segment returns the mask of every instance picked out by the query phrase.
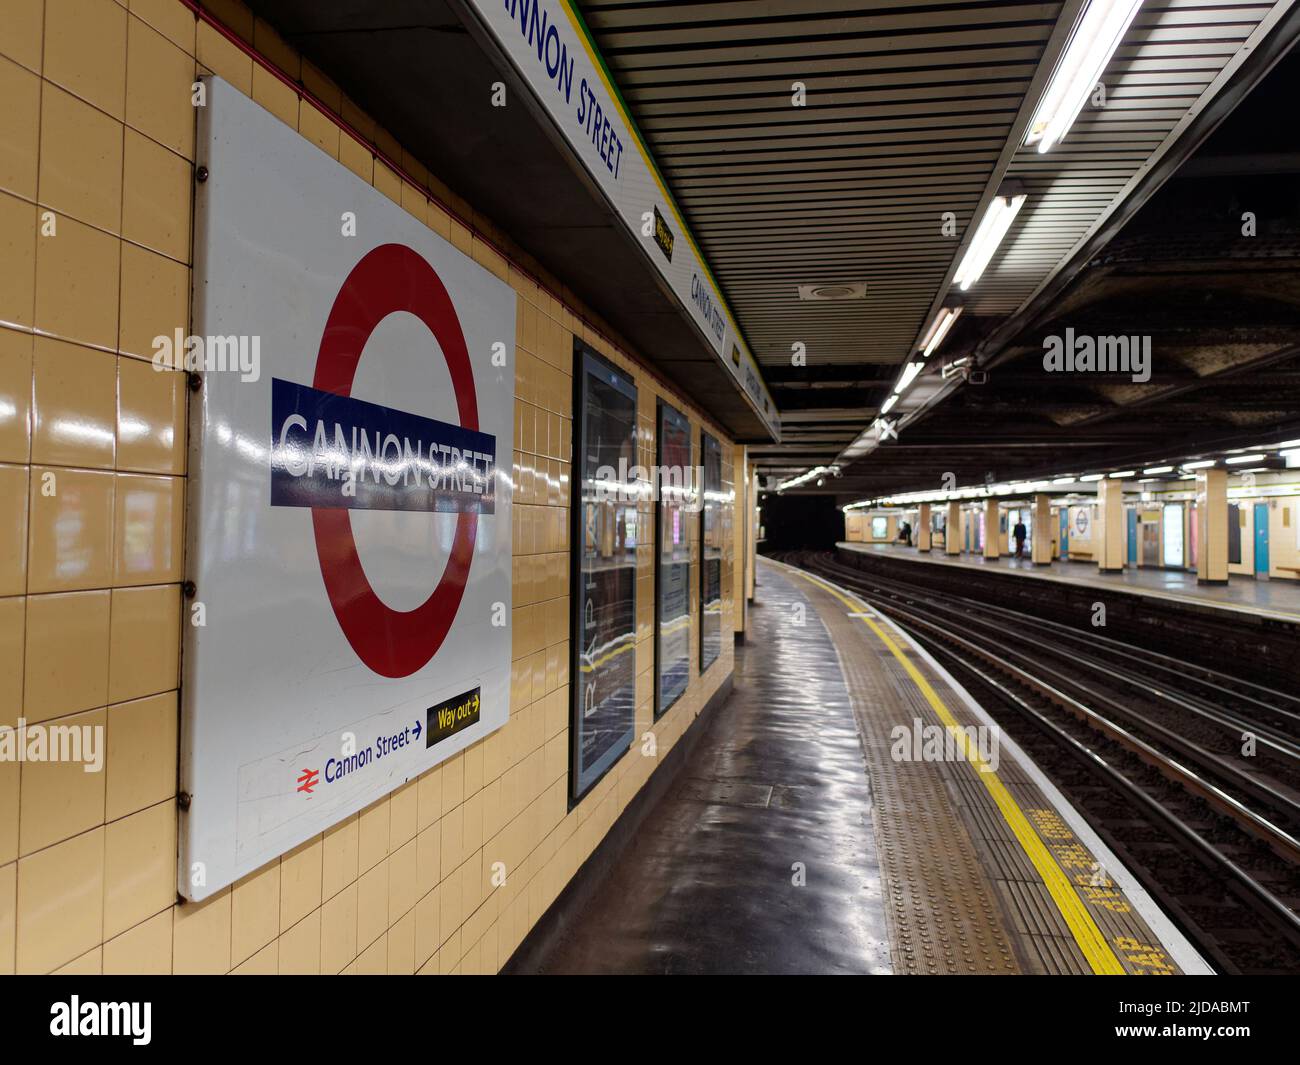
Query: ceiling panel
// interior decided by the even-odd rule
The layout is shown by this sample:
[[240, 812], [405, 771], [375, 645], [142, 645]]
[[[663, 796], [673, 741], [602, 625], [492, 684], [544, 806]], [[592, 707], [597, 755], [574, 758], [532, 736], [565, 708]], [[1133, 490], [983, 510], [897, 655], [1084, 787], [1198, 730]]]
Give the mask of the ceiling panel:
[[[805, 2], [728, 4], [633, 4], [595, 1], [581, 5], [590, 28], [710, 262], [757, 358], [770, 366], [789, 362], [792, 342], [802, 342], [812, 363], [899, 362], [905, 357], [949, 265], [956, 242], [939, 233], [942, 211], [967, 219], [985, 190], [1061, 9], [1060, 3], [1009, 3], [986, 5]], [[799, 302], [799, 284], [867, 279], [868, 297], [858, 302]], [[791, 106], [792, 83], [806, 87], [807, 106]]]

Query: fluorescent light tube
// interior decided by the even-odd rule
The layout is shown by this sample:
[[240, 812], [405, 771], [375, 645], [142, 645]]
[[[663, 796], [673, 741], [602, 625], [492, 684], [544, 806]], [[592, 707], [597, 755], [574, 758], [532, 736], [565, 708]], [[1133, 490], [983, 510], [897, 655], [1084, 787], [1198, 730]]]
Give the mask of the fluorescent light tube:
[[1078, 22], [1053, 74], [1047, 90], [1039, 104], [1026, 138], [1026, 145], [1036, 144], [1039, 153], [1046, 153], [1061, 140], [1075, 121], [1117, 49], [1141, 5], [1141, 0], [1090, 0]]
[[1102, 474], [1087, 474], [1078, 479], [1085, 482], [1099, 481], [1104, 478]]
[[963, 292], [968, 290], [982, 275], [997, 248], [1004, 238], [1026, 198], [1024, 193], [1012, 196], [998, 196], [994, 198], [979, 224], [962, 260], [954, 279]]
[[900, 395], [906, 390], [919, 374], [923, 366], [922, 362], [916, 361], [907, 363], [894, 390], [895, 395]]
[[1130, 478], [1134, 476], [1136, 471], [1130, 470], [1125, 471], [1113, 472], [1108, 475], [1110, 479], [1119, 479]]
[[1212, 467], [1216, 465], [1216, 460], [1201, 460], [1199, 461], [1183, 463], [1183, 469], [1188, 470], [1194, 470]]
[[881, 406], [878, 414], [883, 415], [889, 412], [898, 400], [899, 396], [896, 392], [888, 397]]
[[1259, 462], [1264, 460], [1266, 456], [1262, 454], [1246, 454], [1242, 455], [1234, 455], [1224, 459], [1227, 464], [1238, 465], [1253, 462]]
[[962, 306], [947, 306], [940, 309], [922, 342], [922, 357], [927, 358], [940, 344], [962, 312]]
[[1148, 475], [1166, 473], [1172, 472], [1174, 468], [1172, 465], [1162, 465], [1143, 469], [1143, 474]]

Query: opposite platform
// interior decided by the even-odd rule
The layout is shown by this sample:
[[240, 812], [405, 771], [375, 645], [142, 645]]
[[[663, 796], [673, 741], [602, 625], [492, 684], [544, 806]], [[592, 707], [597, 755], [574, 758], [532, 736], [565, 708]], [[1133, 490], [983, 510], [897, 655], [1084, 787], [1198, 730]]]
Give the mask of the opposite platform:
[[1259, 580], [1234, 574], [1226, 585], [1198, 585], [1195, 572], [1158, 568], [1127, 567], [1120, 573], [1101, 575], [1093, 563], [1055, 559], [1050, 566], [1036, 566], [1027, 558], [1017, 559], [1009, 555], [990, 560], [972, 554], [946, 555], [941, 548], [922, 554], [917, 548], [903, 544], [839, 542], [836, 548], [868, 555], [878, 555], [925, 564], [973, 569], [1040, 581], [1060, 583], [1165, 600], [1206, 609], [1300, 623], [1300, 583], [1287, 580]]

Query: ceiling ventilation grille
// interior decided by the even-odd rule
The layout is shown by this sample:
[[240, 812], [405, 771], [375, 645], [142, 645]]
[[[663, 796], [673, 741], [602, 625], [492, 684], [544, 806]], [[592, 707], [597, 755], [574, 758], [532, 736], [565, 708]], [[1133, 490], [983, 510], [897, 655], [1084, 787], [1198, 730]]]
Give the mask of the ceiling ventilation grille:
[[839, 282], [804, 284], [798, 286], [799, 300], [804, 301], [836, 301], [865, 299], [867, 292], [867, 281]]

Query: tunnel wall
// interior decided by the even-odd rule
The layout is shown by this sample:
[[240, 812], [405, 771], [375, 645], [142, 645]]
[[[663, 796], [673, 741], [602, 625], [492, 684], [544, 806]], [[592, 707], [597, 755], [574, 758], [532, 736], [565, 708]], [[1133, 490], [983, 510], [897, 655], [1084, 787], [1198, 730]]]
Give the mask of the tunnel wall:
[[[595, 315], [426, 170], [251, 13], [233, 1], [208, 5], [242, 40], [328, 106], [324, 114], [177, 0], [8, 0], [0, 27], [0, 90], [15, 134], [0, 143], [0, 412], [0, 480], [6, 504], [0, 519], [0, 726], [17, 720], [106, 725], [107, 757], [103, 773], [84, 773], [80, 764], [0, 762], [0, 972], [495, 972], [501, 967], [733, 670], [733, 641], [723, 639], [721, 657], [700, 677], [698, 582], [693, 580], [691, 677], [684, 697], [653, 722], [654, 544], [638, 548], [636, 742], [576, 806], [569, 808], [569, 475], [574, 337], [580, 337], [636, 379], [641, 462], [653, 464], [656, 400], [662, 395], [690, 417], [697, 465], [702, 424], [723, 443], [723, 492], [730, 492], [736, 447], [700, 410], [615, 343]], [[195, 125], [191, 94], [197, 71], [218, 74], [514, 288], [517, 296], [511, 717], [507, 726], [201, 904], [176, 901], [178, 694], [186, 479], [186, 378], [151, 367], [152, 337], [189, 329]], [[722, 509], [723, 634], [732, 630], [733, 543], [730, 506]], [[338, 115], [408, 172], [407, 181], [340, 128]], [[692, 556], [698, 568], [698, 526], [692, 522]], [[40, 235], [47, 210], [56, 231]], [[506, 882], [490, 879], [500, 861]], [[49, 473], [58, 491], [42, 494]]]
[[829, 550], [843, 537], [844, 517], [837, 507], [834, 496], [814, 495], [780, 495], [769, 491], [760, 502], [762, 521], [765, 531], [764, 549], [772, 551], [806, 548]]

